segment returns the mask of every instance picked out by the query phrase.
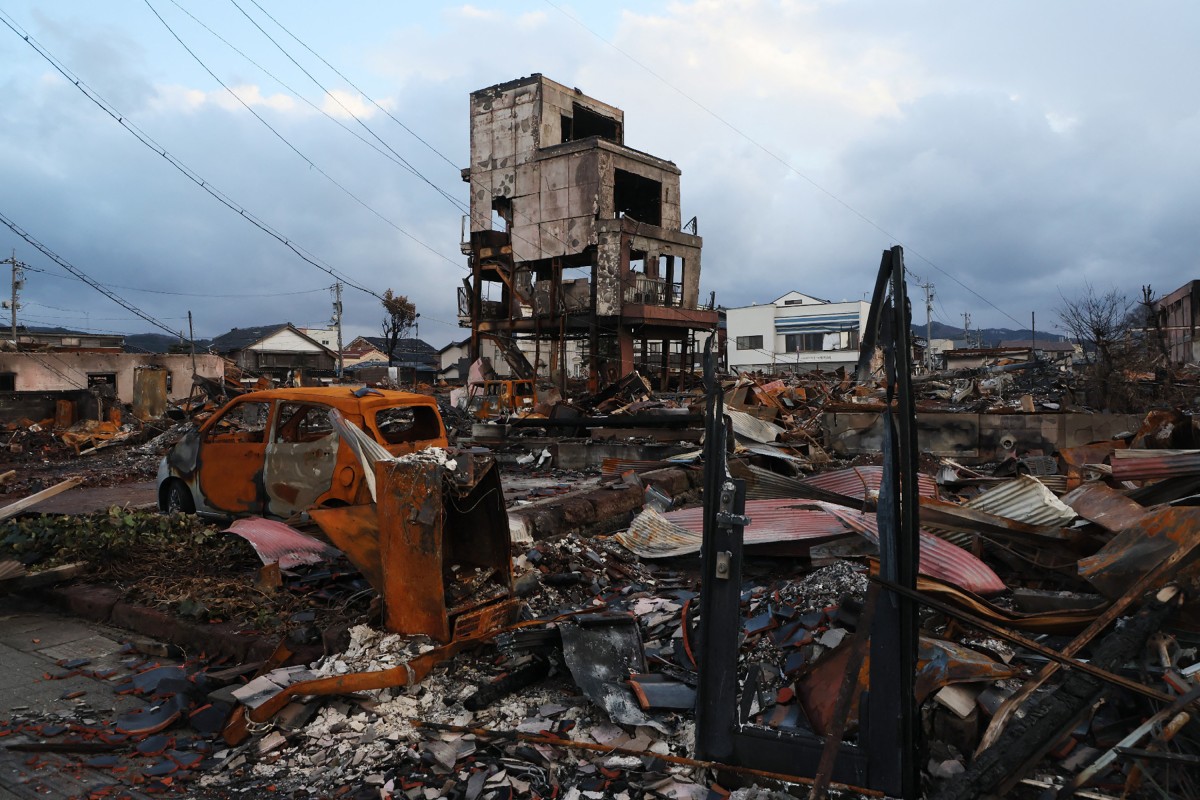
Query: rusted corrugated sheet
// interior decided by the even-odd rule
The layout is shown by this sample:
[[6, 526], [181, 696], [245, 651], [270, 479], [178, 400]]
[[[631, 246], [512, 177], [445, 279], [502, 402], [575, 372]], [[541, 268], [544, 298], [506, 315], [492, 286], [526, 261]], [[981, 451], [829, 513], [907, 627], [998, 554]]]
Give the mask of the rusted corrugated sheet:
[[729, 418], [735, 435], [747, 438], [759, 443], [767, 443], [775, 441], [784, 432], [784, 428], [773, 423], [758, 419], [749, 414], [730, 408], [726, 408], [725, 413]]
[[1161, 479], [1185, 475], [1200, 475], [1200, 450], [1123, 450], [1114, 452], [1112, 456], [1112, 476], [1116, 481]]
[[[1169, 557], [1176, 549], [1188, 545], [1200, 535], [1200, 507], [1181, 506], [1161, 508], [1146, 515], [1132, 527], [1117, 535], [1098, 552], [1078, 562], [1079, 574], [1108, 598], [1119, 598], [1141, 576]], [[1194, 574], [1198, 566], [1194, 562], [1188, 571]]]
[[1148, 513], [1148, 509], [1131, 499], [1122, 492], [1104, 483], [1089, 483], [1078, 488], [1061, 498], [1063, 502], [1074, 510], [1080, 516], [1114, 533], [1119, 532], [1135, 525]]
[[[1002, 592], [1007, 588], [995, 573], [982, 561], [964, 549], [924, 531], [920, 531], [919, 573], [948, 582], [980, 595], [987, 595]], [[854, 530], [862, 534], [878, 546], [879, 536], [875, 515], [827, 503], [814, 502], [815, 505], [828, 511]]]
[[663, 460], [646, 460], [624, 459], [610, 457], [603, 460], [601, 466], [601, 475], [619, 475], [630, 470], [641, 472], [649, 471], [672, 465], [671, 462]]
[[[878, 495], [882, 477], [882, 466], [863, 466], [817, 474], [804, 479], [804, 483], [849, 497], [861, 498]], [[918, 477], [918, 490], [920, 495], [926, 497], [938, 497], [937, 482], [930, 476], [921, 473]]]
[[798, 499], [806, 496], [805, 490], [809, 488], [801, 479], [780, 474], [754, 465], [730, 462], [729, 468], [734, 477], [742, 479], [746, 482], [746, 496], [748, 500], [781, 499]]
[[922, 498], [919, 518], [923, 526], [954, 544], [965, 547], [973, 540], [973, 534], [988, 534], [1036, 543], [1046, 539], [1069, 541], [1080, 539], [1080, 534], [1074, 534], [1056, 525], [1032, 525], [952, 503], [931, 498]]
[[1027, 475], [1021, 475], [1011, 481], [999, 484], [965, 503], [965, 507], [1033, 525], [1052, 525], [1065, 526], [1075, 519], [1076, 513], [1056, 497], [1037, 479]]
[[340, 550], [298, 531], [283, 523], [256, 517], [235, 520], [226, 531], [246, 539], [253, 547], [264, 564], [278, 563], [280, 569], [290, 569], [300, 565], [318, 563], [341, 556]]

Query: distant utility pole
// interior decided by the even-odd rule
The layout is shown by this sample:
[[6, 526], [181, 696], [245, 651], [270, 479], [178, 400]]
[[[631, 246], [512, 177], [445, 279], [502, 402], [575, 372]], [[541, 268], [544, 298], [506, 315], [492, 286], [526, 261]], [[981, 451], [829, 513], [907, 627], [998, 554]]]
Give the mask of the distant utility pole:
[[334, 289], [335, 293], [335, 300], [333, 306], [333, 314], [332, 321], [336, 328], [337, 334], [337, 352], [338, 356], [337, 365], [337, 377], [339, 381], [343, 378], [344, 360], [343, 354], [342, 325], [342, 285], [339, 280], [335, 285]]
[[930, 282], [919, 284], [925, 293], [925, 303], [927, 319], [927, 331], [925, 356], [926, 368], [933, 370], [932, 335], [931, 318], [932, 306], [932, 302], [935, 296], [933, 291], [934, 285]]
[[962, 316], [964, 321], [964, 339], [967, 346], [970, 347], [970, 333], [969, 335], [970, 316], [969, 312], [962, 312]]
[[20, 305], [18, 299], [20, 289], [23, 285], [22, 277], [24, 264], [16, 260], [14, 249], [9, 259], [0, 262], [10, 264], [12, 272], [11, 297], [10, 305], [11, 313], [11, 335], [14, 346], [17, 341], [17, 312]]

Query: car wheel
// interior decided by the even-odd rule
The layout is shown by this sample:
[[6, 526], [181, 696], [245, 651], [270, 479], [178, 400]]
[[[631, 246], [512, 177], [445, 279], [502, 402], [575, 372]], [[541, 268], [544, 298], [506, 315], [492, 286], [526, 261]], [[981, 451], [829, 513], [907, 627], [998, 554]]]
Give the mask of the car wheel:
[[187, 487], [182, 481], [172, 480], [166, 486], [161, 507], [164, 513], [170, 514], [177, 513], [195, 513], [195, 507], [193, 499]]

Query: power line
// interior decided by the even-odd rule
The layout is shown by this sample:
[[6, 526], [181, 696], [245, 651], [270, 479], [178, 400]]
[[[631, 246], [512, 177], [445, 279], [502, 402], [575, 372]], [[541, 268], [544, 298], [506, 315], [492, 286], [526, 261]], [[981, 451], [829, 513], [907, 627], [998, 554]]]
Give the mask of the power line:
[[451, 259], [416, 237], [377, 210], [320, 167], [286, 138], [249, 104], [218, 77], [207, 65], [179, 36], [148, 0], [142, 0], [145, 4], [183, 49], [223, 88], [287, 147], [304, 161], [309, 167], [317, 172], [350, 198], [384, 222], [403, 235], [435, 255], [464, 270], [465, 266]]
[[[344, 74], [270, 14], [255, 0], [250, 0], [259, 11], [358, 93], [458, 172], [459, 168], [451, 159], [411, 129], [382, 105], [367, 94]], [[243, 9], [231, 0], [235, 7], [244, 15], [290, 60], [351, 115], [356, 116], [319, 82], [302, 66]], [[508, 231], [509, 235], [535, 248], [540, 248], [540, 243], [515, 232], [510, 224]], [[531, 216], [517, 209], [514, 204], [510, 206], [514, 214], [531, 223], [537, 222]], [[542, 230], [560, 243], [570, 249], [569, 242], [551, 230]], [[490, 187], [483, 187], [479, 180], [468, 175], [468, 179], [472, 187], [479, 186], [491, 192]], [[470, 216], [470, 209], [459, 206], [459, 208]], [[567, 267], [566, 269], [584, 269], [584, 267]], [[431, 181], [425, 181], [441, 192]]]
[[[290, 93], [384, 157], [401, 167], [428, 184], [441, 194], [461, 212], [467, 210], [462, 202], [434, 184], [398, 153], [385, 143], [379, 140], [390, 153], [368, 140], [296, 90], [224, 37], [185, 8], [176, 0], [171, 0], [172, 4], [201, 27], [248, 62], [275, 81]], [[334, 95], [321, 86], [322, 90], [338, 103], [361, 125], [366, 128], [362, 121]], [[264, 30], [264, 35], [279, 47]], [[252, 18], [251, 23], [262, 30]], [[368, 127], [368, 132], [379, 139]], [[283, 51], [285, 56], [291, 59], [290, 55]], [[245, 11], [237, 7], [245, 15]]]
[[[910, 252], [986, 304], [1019, 325], [1024, 325], [1017, 319], [917, 250], [903, 243], [899, 238], [800, 170], [716, 112], [669, 81], [632, 55], [598, 33], [565, 9], [551, 0], [543, 1], [590, 34], [619, 53], [714, 119], [741, 137], [819, 191], [843, 207], [863, 222], [892, 240], [904, 246], [906, 252]], [[907, 269], [910, 275], [920, 281], [921, 277]]]
[[92, 279], [80, 270], [64, 260], [6, 216], [0, 211], [0, 221], [16, 234], [57, 264], [112, 300], [144, 320], [174, 335], [178, 333], [165, 324]]
[[[173, 296], [220, 299], [239, 298], [254, 298], [294, 296], [328, 291], [329, 287], [320, 287], [315, 289], [286, 292], [214, 294], [208, 293], [190, 293], [151, 289], [113, 284], [109, 283], [105, 285], [112, 289], [122, 289], [128, 291]], [[74, 276], [55, 273], [47, 270], [25, 265], [25, 269], [43, 274], [52, 278], [76, 281], [81, 280]]]
[[308, 252], [302, 247], [238, 204], [203, 178], [164, 148], [119, 112], [106, 100], [80, 79], [30, 35], [19, 28], [7, 13], [0, 9], [0, 21], [25, 42], [90, 100], [145, 146], [160, 156], [176, 169], [218, 201], [256, 227], [281, 243], [304, 261], [359, 291], [382, 300], [379, 294], [346, 277]]
[[360, 94], [390, 118], [398, 125], [456, 170], [460, 169], [455, 163], [397, 118], [387, 109], [368, 95], [341, 72], [300, 39], [268, 12], [255, 0], [251, 0], [254, 6], [277, 26], [306, 50], [320, 61]]

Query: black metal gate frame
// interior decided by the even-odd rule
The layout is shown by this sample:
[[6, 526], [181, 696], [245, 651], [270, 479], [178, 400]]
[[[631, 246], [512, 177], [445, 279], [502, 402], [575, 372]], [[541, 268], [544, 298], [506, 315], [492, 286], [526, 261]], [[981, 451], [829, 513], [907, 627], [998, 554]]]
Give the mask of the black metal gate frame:
[[[743, 723], [737, 715], [737, 669], [744, 526], [750, 523], [745, 514], [745, 483], [731, 477], [725, 464], [729, 433], [724, 415], [722, 391], [714, 370], [710, 343], [705, 359], [706, 419], [702, 577], [698, 689], [696, 715], [697, 757], [792, 775], [865, 787], [903, 798], [919, 797], [919, 753], [922, 748], [919, 712], [914, 694], [918, 641], [917, 605], [911, 600], [887, 589], [881, 590], [871, 625], [869, 683], [860, 705], [859, 744], [832, 744], [836, 751], [829, 774], [818, 775], [824, 743], [814, 732], [777, 730]], [[880, 577], [914, 591], [919, 557], [916, 430], [911, 381], [911, 311], [907, 296], [902, 247], [884, 250], [860, 351], [858, 381], [871, 380], [870, 367], [877, 346], [882, 349], [888, 402], [883, 415], [883, 475], [877, 513], [880, 542]]]

